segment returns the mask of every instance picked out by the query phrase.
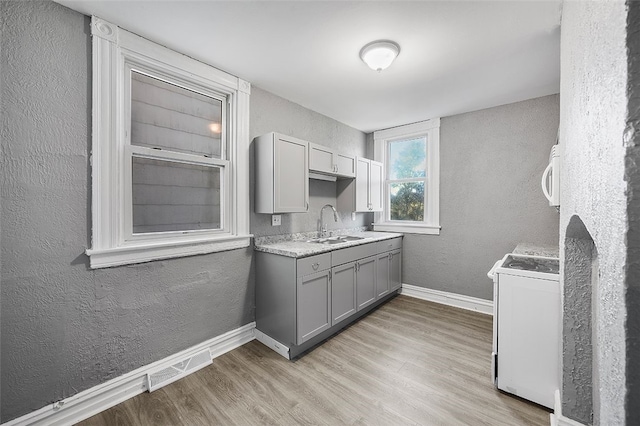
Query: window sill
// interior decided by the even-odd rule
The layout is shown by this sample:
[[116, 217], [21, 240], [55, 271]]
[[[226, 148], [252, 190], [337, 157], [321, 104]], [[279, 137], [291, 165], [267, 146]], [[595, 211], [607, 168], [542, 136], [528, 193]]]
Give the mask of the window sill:
[[392, 223], [386, 222], [388, 223], [373, 223], [373, 231], [379, 231], [396, 232], [413, 234], [440, 235], [440, 226], [427, 225], [405, 224], [400, 224]]
[[90, 258], [90, 267], [94, 269], [147, 262], [164, 259], [181, 257], [225, 251], [236, 249], [245, 248], [251, 244], [251, 239], [252, 235], [222, 237], [214, 240], [193, 241], [180, 243], [175, 242], [150, 244], [149, 243], [132, 246], [124, 246], [106, 249], [87, 249], [86, 253]]

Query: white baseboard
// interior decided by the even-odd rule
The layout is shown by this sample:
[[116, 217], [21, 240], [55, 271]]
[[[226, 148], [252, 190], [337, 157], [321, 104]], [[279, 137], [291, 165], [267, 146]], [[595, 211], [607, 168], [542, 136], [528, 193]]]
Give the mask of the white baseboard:
[[289, 353], [290, 349], [284, 345], [267, 335], [263, 333], [256, 328], [254, 331], [255, 338], [260, 342], [266, 346], [273, 350], [287, 359], [291, 359]]
[[493, 315], [493, 301], [452, 293], [406, 284], [402, 284], [401, 294], [446, 305], [465, 309], [479, 312], [484, 314]]
[[554, 413], [550, 413], [550, 426], [584, 426], [583, 424], [569, 418], [563, 416], [561, 410], [561, 401], [560, 394], [559, 390], [556, 390], [554, 396]]
[[255, 321], [246, 325], [206, 341], [158, 361], [139, 368], [131, 372], [81, 392], [75, 395], [3, 424], [1, 426], [16, 426], [39, 425], [56, 426], [71, 425], [81, 421], [146, 391], [147, 387], [146, 374], [171, 365], [181, 360], [209, 348], [213, 359], [254, 339]]

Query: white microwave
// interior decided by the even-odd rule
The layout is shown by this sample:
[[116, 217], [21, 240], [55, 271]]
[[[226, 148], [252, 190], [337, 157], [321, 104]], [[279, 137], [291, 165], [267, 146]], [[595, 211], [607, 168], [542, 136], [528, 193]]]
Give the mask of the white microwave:
[[552, 147], [550, 155], [550, 161], [544, 172], [543, 172], [541, 184], [543, 193], [548, 200], [550, 206], [560, 207], [560, 168], [561, 164], [560, 151], [560, 146], [557, 144]]

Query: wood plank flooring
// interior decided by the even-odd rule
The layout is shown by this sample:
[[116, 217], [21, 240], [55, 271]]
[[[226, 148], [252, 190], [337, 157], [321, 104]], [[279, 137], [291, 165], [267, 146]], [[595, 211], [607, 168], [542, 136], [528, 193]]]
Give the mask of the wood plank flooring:
[[145, 425], [502, 425], [549, 425], [549, 412], [539, 406], [497, 391], [490, 381], [490, 360], [492, 333], [492, 317], [404, 296], [398, 296], [316, 348], [293, 361], [288, 361], [255, 340], [214, 360], [213, 365], [152, 393], [144, 393], [80, 423], [84, 426]]

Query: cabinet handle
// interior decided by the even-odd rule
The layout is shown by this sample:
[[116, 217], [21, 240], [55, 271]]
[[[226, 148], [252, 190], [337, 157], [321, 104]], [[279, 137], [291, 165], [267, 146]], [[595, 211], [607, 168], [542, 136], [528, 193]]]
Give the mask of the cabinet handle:
[[389, 261], [391, 261], [393, 256], [392, 253], [389, 253], [388, 257]]
[[356, 271], [359, 271], [360, 269], [360, 265], [358, 261], [356, 264]]
[[330, 282], [332, 279], [332, 270], [329, 270], [329, 276], [328, 278]]
[[310, 203], [306, 202], [306, 211], [310, 210], [309, 209], [309, 204]]
[[313, 265], [312, 263], [312, 267], [314, 271], [318, 270], [319, 266], [319, 263], [314, 263]]

